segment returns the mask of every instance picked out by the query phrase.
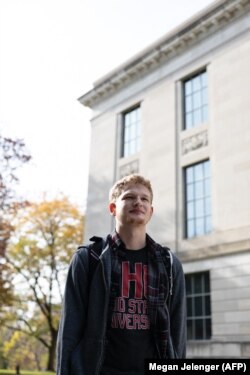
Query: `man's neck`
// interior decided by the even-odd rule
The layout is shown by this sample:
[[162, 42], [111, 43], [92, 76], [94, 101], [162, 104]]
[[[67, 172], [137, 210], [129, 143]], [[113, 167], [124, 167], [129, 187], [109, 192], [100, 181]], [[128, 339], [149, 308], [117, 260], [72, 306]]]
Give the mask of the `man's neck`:
[[119, 235], [121, 239], [124, 243], [127, 249], [134, 250], [138, 250], [144, 248], [146, 245], [146, 231], [145, 227], [141, 228], [141, 227], [126, 228], [122, 227], [119, 227], [115, 229]]

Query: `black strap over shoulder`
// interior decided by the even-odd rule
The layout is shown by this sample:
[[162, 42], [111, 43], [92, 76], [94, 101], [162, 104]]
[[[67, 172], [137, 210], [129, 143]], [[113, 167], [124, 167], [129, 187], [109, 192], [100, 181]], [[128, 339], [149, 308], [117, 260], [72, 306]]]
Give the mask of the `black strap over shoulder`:
[[163, 247], [162, 245], [161, 250], [162, 258], [168, 275], [169, 283], [169, 291], [168, 302], [168, 306], [170, 307], [172, 292], [173, 294], [173, 255], [171, 251], [168, 247]]
[[99, 262], [101, 253], [106, 246], [108, 242], [109, 238], [109, 234], [107, 237], [100, 237], [94, 236], [89, 239], [89, 240], [93, 242], [92, 244], [88, 245], [89, 250], [88, 253], [89, 266], [88, 275], [89, 273], [88, 280], [88, 285], [90, 286], [96, 268]]
[[94, 243], [92, 243], [85, 245], [79, 246], [78, 249], [85, 248], [87, 249], [88, 259], [88, 290], [90, 287], [91, 283], [94, 272], [99, 261], [99, 258], [102, 252], [102, 250], [107, 240], [101, 237], [94, 236], [89, 239]]
[[94, 242], [88, 246], [89, 248], [88, 256], [89, 262], [89, 284], [90, 284], [92, 277], [100, 257], [103, 247], [105, 241], [106, 240], [101, 237], [94, 236], [90, 238], [91, 239], [89, 240]]

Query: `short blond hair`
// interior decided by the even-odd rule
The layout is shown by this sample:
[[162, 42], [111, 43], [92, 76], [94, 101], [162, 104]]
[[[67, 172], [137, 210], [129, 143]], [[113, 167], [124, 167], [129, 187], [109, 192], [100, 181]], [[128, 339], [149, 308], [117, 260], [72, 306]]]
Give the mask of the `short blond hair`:
[[136, 174], [131, 174], [124, 177], [116, 182], [115, 183], [110, 190], [109, 195], [109, 199], [110, 203], [115, 202], [125, 189], [130, 185], [140, 184], [144, 186], [149, 190], [151, 197], [151, 203], [153, 200], [153, 192], [151, 184], [151, 182], [147, 179], [140, 175]]

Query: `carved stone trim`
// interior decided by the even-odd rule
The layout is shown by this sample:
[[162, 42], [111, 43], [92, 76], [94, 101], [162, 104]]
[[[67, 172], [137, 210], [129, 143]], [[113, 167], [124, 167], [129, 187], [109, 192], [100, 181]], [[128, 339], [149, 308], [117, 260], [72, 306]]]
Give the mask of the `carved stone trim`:
[[121, 178], [125, 176], [131, 174], [140, 172], [139, 171], [139, 160], [134, 160], [130, 162], [121, 166], [119, 169], [119, 177]]
[[204, 147], [208, 145], [208, 134], [207, 130], [206, 130], [199, 133], [189, 137], [182, 140], [181, 148], [182, 152], [182, 155], [188, 154], [188, 153], [198, 149]]

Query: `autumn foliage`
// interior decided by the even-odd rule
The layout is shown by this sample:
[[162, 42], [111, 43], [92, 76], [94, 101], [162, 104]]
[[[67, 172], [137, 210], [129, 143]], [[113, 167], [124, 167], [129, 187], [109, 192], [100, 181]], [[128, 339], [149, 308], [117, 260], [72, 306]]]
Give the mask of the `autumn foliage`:
[[27, 152], [24, 142], [18, 139], [6, 138], [0, 135], [0, 333], [0, 366], [3, 360], [11, 367], [18, 363], [23, 368], [54, 370], [56, 344], [59, 320], [66, 275], [71, 257], [79, 244], [83, 243], [84, 223], [84, 217], [80, 209], [67, 198], [62, 196], [49, 200], [45, 197], [42, 201], [33, 203], [20, 200], [15, 193], [15, 185], [18, 181], [18, 169], [30, 160], [31, 156]]
[[56, 343], [61, 306], [65, 282], [65, 278], [71, 257], [79, 244], [83, 242], [84, 219], [80, 210], [65, 197], [52, 200], [44, 200], [38, 203], [33, 203], [20, 210], [14, 221], [15, 227], [15, 232], [10, 241], [6, 255], [7, 265], [12, 269], [12, 281], [15, 285], [15, 300], [14, 307], [5, 312], [5, 324], [15, 332], [20, 332], [38, 341], [47, 351], [47, 370], [53, 370], [54, 366]]
[[22, 206], [26, 204], [25, 202], [18, 201], [15, 195], [14, 185], [18, 182], [17, 171], [22, 165], [28, 162], [31, 158], [26, 149], [24, 142], [19, 139], [14, 139], [3, 137], [0, 133], [0, 297], [0, 311], [3, 306], [10, 305], [13, 301], [12, 287], [10, 282], [9, 271], [9, 267], [6, 263], [4, 258], [7, 245], [12, 232], [14, 228], [11, 222], [11, 218], [18, 206]]

